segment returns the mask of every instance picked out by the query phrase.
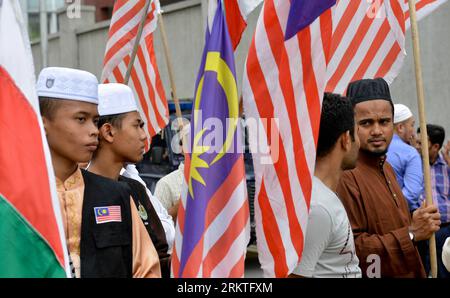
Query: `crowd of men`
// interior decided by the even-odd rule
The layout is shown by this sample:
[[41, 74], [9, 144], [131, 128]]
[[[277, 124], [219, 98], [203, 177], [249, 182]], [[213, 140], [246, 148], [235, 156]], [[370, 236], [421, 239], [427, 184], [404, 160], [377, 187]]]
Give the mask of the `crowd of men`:
[[[296, 277], [425, 277], [429, 275], [428, 239], [436, 232], [439, 277], [449, 277], [450, 259], [450, 142], [444, 148], [445, 132], [441, 126], [427, 125], [434, 204], [425, 204], [423, 173], [420, 155], [420, 144], [414, 130], [415, 118], [405, 105], [394, 105], [386, 82], [382, 79], [366, 79], [350, 83], [345, 97], [327, 92], [324, 96], [309, 219], [301, 262], [290, 276]], [[51, 67], [41, 70], [37, 85], [41, 114], [52, 158], [71, 268], [73, 277], [170, 277], [171, 254], [175, 231], [173, 219], [176, 215], [177, 202], [164, 206], [164, 198], [155, 197], [145, 185], [134, 165], [143, 159], [146, 137], [132, 90], [124, 84], [99, 84], [95, 76], [87, 72], [70, 68]], [[173, 188], [179, 190], [180, 186], [174, 182]]]

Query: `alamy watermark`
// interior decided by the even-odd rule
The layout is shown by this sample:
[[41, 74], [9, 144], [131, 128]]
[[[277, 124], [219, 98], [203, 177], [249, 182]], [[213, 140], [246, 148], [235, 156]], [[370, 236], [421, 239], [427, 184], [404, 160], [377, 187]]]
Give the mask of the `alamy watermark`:
[[[207, 153], [221, 154], [230, 153], [242, 153], [251, 152], [260, 164], [272, 164], [277, 162], [279, 157], [280, 138], [279, 129], [279, 119], [274, 118], [270, 119], [262, 119], [248, 118], [244, 119], [228, 118], [224, 121], [220, 118], [210, 117], [203, 119], [201, 111], [198, 112], [197, 124], [192, 135], [191, 128], [192, 123], [186, 118], [182, 118], [183, 130], [179, 130], [179, 119], [175, 119], [172, 123], [171, 129], [176, 132], [171, 141], [171, 148], [174, 153], [179, 154], [183, 152], [188, 153], [200, 154]], [[183, 136], [185, 143], [182, 147]]]
[[366, 10], [366, 15], [371, 19], [385, 19], [386, 17], [386, 9], [385, 5], [387, 5], [381, 0], [366, 0], [368, 6]]
[[81, 0], [65, 0], [67, 7], [66, 12], [69, 19], [81, 18]]

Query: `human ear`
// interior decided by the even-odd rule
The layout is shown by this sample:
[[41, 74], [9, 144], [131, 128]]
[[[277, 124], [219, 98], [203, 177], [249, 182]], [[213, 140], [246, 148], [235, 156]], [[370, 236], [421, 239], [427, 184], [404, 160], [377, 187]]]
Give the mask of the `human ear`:
[[101, 126], [99, 130], [100, 134], [101, 137], [108, 142], [111, 143], [114, 141], [114, 134], [112, 125], [109, 123], [105, 123], [105, 124]]
[[345, 133], [341, 134], [340, 141], [342, 149], [347, 152], [348, 151], [350, 151], [351, 147], [351, 142], [350, 131], [346, 131]]
[[48, 130], [49, 121], [46, 117], [42, 116], [41, 115], [44, 130], [46, 137], [48, 134], [47, 130]]

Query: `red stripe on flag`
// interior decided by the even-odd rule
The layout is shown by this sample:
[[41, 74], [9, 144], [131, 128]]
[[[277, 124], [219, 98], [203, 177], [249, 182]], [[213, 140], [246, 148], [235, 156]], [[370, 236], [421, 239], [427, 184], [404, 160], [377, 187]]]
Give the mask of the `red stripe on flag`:
[[243, 165], [243, 157], [241, 156], [235, 163], [227, 178], [220, 186], [213, 195], [208, 203], [208, 205], [205, 214], [206, 214], [205, 223], [205, 231], [229, 201], [233, 193], [242, 181], [245, 181], [245, 173]]
[[[145, 3], [145, 1], [137, 1], [135, 5], [130, 9], [120, 18], [111, 24], [111, 26], [109, 32], [109, 38], [110, 38], [119, 31], [125, 25], [134, 18], [143, 10]], [[122, 1], [115, 2], [119, 4], [120, 4], [120, 8], [124, 4], [126, 4], [124, 0], [123, 3], [119, 3]], [[113, 12], [116, 12], [120, 9], [115, 7]]]
[[113, 8], [113, 14], [117, 12], [120, 8], [122, 8], [124, 4], [125, 4], [130, 0], [116, 0], [116, 1]]
[[333, 10], [329, 9], [320, 17], [320, 25], [322, 44], [324, 51], [327, 66], [329, 62], [331, 57], [330, 54], [331, 45], [333, 30], [332, 15], [332, 11]]
[[[280, 24], [276, 21], [276, 26], [273, 25], [277, 19], [273, 2], [267, 2], [267, 9], [264, 20], [266, 25], [267, 32], [271, 49], [279, 70], [279, 81], [284, 98], [292, 133], [294, 149], [295, 162], [298, 174], [303, 173], [308, 173], [309, 171], [307, 167], [306, 158], [304, 150], [296, 111], [297, 111], [292, 82], [290, 74], [289, 59], [285, 47], [279, 45], [284, 45], [284, 35]], [[293, 244], [298, 254], [301, 254], [301, 243], [297, 236], [302, 231], [297, 217], [295, 211], [292, 194], [289, 187], [289, 195], [285, 196], [286, 210], [287, 208], [290, 229]], [[308, 185], [308, 181], [300, 180], [301, 187]], [[265, 117], [268, 119], [274, 119], [273, 113], [270, 117]], [[282, 181], [289, 177], [287, 174], [286, 178], [281, 178]], [[286, 163], [285, 171], [288, 169], [287, 162]], [[258, 103], [259, 108], [264, 104]], [[279, 142], [282, 143], [281, 137]], [[270, 110], [273, 112], [273, 108]]]
[[376, 77], [384, 77], [391, 68], [393, 64], [397, 58], [401, 50], [399, 45], [397, 44], [399, 43], [394, 43], [394, 44], [389, 52], [386, 56], [383, 62], [377, 72], [375, 76]]
[[182, 277], [189, 278], [193, 278], [197, 277], [200, 270], [200, 266], [202, 262], [203, 255], [203, 251], [204, 233], [201, 238], [192, 251], [188, 259], [187, 260], [181, 276]]
[[177, 214], [177, 220], [181, 234], [182, 235], [184, 234], [184, 230], [185, 216], [185, 209], [183, 205], [184, 204], [179, 204], [179, 206]]
[[[156, 56], [154, 51], [153, 42], [153, 35], [150, 35], [150, 36], [146, 38], [147, 48], [148, 50], [149, 48], [149, 54], [151, 63], [156, 76], [155, 81], [156, 79], [156, 91], [159, 96], [160, 99], [163, 106], [168, 106], [167, 98], [166, 97], [162, 82], [160, 78], [161, 78], [159, 71], [159, 69], [156, 62]], [[165, 108], [163, 117], [164, 116], [167, 120], [169, 116], [169, 110]], [[162, 123], [162, 126], [160, 123], [160, 127], [164, 127], [165, 127], [165, 123]], [[161, 113], [160, 109], [155, 110], [159, 113]]]
[[[356, 53], [358, 50], [364, 38], [367, 34], [371, 26], [375, 19], [376, 18], [371, 18], [365, 15], [363, 19], [345, 52], [340, 62], [331, 78], [329, 79], [327, 88], [330, 90], [334, 90], [340, 80], [343, 76], [349, 65], [354, 58]], [[357, 0], [353, 2], [358, 2]]]
[[[149, 76], [148, 71], [144, 71], [148, 69], [148, 68], [144, 55], [142, 47], [139, 47], [137, 54], [138, 62], [143, 70], [145, 83], [147, 85], [148, 93], [148, 97], [147, 97], [150, 101], [151, 108], [154, 113], [159, 127], [163, 127], [165, 126], [165, 122], [157, 112], [157, 108], [155, 96], [155, 87], [152, 83]], [[149, 108], [146, 101], [144, 102], [145, 106], [145, 114], [149, 115]], [[141, 99], [141, 103], [143, 102]]]
[[179, 277], [180, 264], [179, 259], [177, 253], [176, 245], [174, 245], [171, 257], [171, 263], [173, 275], [175, 278]]
[[380, 49], [387, 35], [390, 31], [389, 23], [386, 19], [378, 31], [372, 43], [363, 60], [356, 71], [351, 80], [351, 82], [359, 79], [363, 79], [366, 72], [373, 61], [374, 58]]
[[[232, 219], [231, 219], [225, 232], [219, 239], [210, 249], [203, 262], [203, 277], [211, 277], [211, 273], [215, 268], [224, 258], [229, 252], [231, 247], [235, 241], [245, 228], [249, 217], [249, 209], [248, 204], [245, 200], [242, 205], [238, 212], [236, 212]], [[241, 276], [230, 276], [236, 278]]]
[[[273, 119], [273, 107], [270, 95], [266, 84], [265, 83], [265, 79], [259, 64], [251, 60], [256, 59], [256, 52], [255, 45], [253, 42], [250, 47], [250, 52], [248, 57], [247, 72], [252, 74], [252, 76], [249, 80], [254, 96], [259, 113], [261, 119]], [[280, 148], [278, 161], [274, 163], [275, 170], [279, 179], [281, 190], [283, 193], [283, 198], [277, 198], [284, 200], [287, 206], [288, 201], [293, 202], [291, 187], [289, 183], [288, 163], [286, 157], [284, 145], [279, 133], [276, 127], [270, 125], [266, 129], [266, 135], [269, 147], [271, 143], [272, 134], [277, 135], [279, 139], [278, 143]], [[270, 236], [267, 240], [269, 247], [280, 245], [275, 243], [268, 243], [276, 239], [281, 241], [280, 231], [279, 231], [276, 221], [270, 224], [276, 224], [270, 229], [264, 230], [270, 233], [277, 233], [276, 237]], [[296, 229], [294, 234], [294, 228], [289, 233], [294, 236], [291, 240], [296, 243], [295, 244], [296, 251], [300, 258], [301, 251], [296, 250], [302, 247], [300, 238], [298, 239], [302, 234], [301, 230]], [[273, 211], [268, 200], [266, 192], [264, 199], [267, 204], [263, 207], [261, 207], [261, 213], [269, 213], [273, 215]], [[288, 216], [289, 224], [290, 227], [295, 224], [291, 222], [294, 209], [290, 210], [286, 210], [290, 216]], [[258, 201], [264, 195], [260, 192], [258, 195]], [[276, 271], [276, 274], [280, 274], [281, 271]], [[254, 68], [250, 69], [250, 65], [254, 66]], [[288, 205], [292, 208], [293, 204]], [[285, 261], [285, 256], [282, 257]], [[283, 277], [285, 274], [281, 274]]]
[[[314, 138], [315, 145], [317, 143], [318, 136], [319, 132], [321, 109], [321, 95], [319, 96], [316, 76], [312, 62], [311, 43], [311, 35], [309, 27], [301, 31], [297, 36], [301, 54], [302, 62], [303, 85], [307, 103], [309, 116]], [[298, 170], [307, 172], [308, 170], [305, 155], [302, 148], [303, 153], [298, 160], [299, 163]], [[302, 189], [308, 189], [312, 182], [309, 175], [305, 175], [304, 179], [300, 179]], [[305, 195], [305, 197], [309, 197], [309, 195]]]
[[[124, 81], [124, 77], [121, 72], [118, 66], [114, 68], [113, 73], [113, 74], [115, 78], [118, 83], [123, 83]], [[128, 57], [128, 61], [130, 61], [129, 55]]]
[[[130, 43], [130, 41], [134, 40], [137, 34], [139, 24], [135, 26], [131, 29], [131, 30], [124, 34], [122, 38], [121, 38], [109, 48], [105, 56], [103, 65], [106, 65], [114, 55], [118, 53], [122, 48], [126, 46], [130, 46], [130, 51], [131, 53], [132, 45], [128, 43]], [[148, 25], [152, 20], [153, 18], [153, 14], [152, 16], [151, 14], [152, 18], [146, 20], [144, 26]]]
[[404, 35], [405, 31], [405, 22], [403, 9], [398, 0], [390, 0], [390, 5], [392, 9], [394, 15], [396, 19], [398, 24], [401, 28]]
[[[261, 213], [262, 219], [262, 226], [266, 240], [267, 245], [271, 254], [274, 259], [274, 269], [276, 277], [286, 277], [286, 273], [288, 272], [288, 268], [286, 259], [285, 250], [282, 239], [281, 234], [279, 230], [275, 215], [270, 205], [263, 180], [261, 183], [260, 194], [259, 192], [258, 200], [261, 210], [265, 210]], [[303, 235], [297, 235], [298, 239]]]
[[24, 217], [49, 244], [53, 250], [60, 264], [64, 268], [64, 256], [53, 207], [50, 186], [42, 140], [41, 132], [38, 121], [38, 116], [24, 95], [16, 85], [13, 79], [4, 68], [0, 65], [0, 129], [2, 135], [0, 139], [0, 187], [2, 194]]
[[[242, 164], [243, 162], [242, 156], [234, 165], [229, 175], [212, 197], [209, 202], [205, 212], [206, 216], [205, 221], [205, 231], [212, 222], [214, 220], [231, 198], [231, 196], [238, 185], [244, 180], [245, 175]], [[182, 277], [196, 277], [203, 261], [203, 248], [204, 234], [201, 239], [194, 248], [187, 262]], [[184, 223], [184, 215], [182, 220]], [[185, 269], [189, 267], [189, 270]]]
[[241, 39], [243, 31], [246, 29], [247, 24], [242, 16], [237, 0], [226, 0], [228, 1], [223, 1], [225, 6], [226, 18], [228, 28], [233, 47], [233, 49], [236, 49]]
[[230, 272], [228, 278], [243, 277], [244, 277], [244, 268], [246, 267], [241, 264], [245, 264], [245, 255], [242, 255], [240, 259], [237, 261], [235, 265]]
[[331, 44], [330, 53], [330, 57], [333, 57], [339, 45], [342, 40], [344, 35], [348, 29], [357, 11], [359, 6], [362, 3], [359, 1], [352, 1], [348, 0], [349, 4], [346, 9], [343, 15], [340, 19], [333, 34], [333, 39]]
[[[138, 95], [138, 97], [141, 106], [145, 115], [149, 115], [149, 108], [146, 101], [146, 97], [144, 92], [140, 81], [135, 68], [132, 68], [130, 77], [133, 83], [134, 87], [135, 90]], [[148, 121], [147, 125], [150, 135], [154, 135], [155, 133], [154, 129], [150, 123]], [[130, 64], [130, 59], [128, 55], [127, 57], [123, 58], [126, 65]]]

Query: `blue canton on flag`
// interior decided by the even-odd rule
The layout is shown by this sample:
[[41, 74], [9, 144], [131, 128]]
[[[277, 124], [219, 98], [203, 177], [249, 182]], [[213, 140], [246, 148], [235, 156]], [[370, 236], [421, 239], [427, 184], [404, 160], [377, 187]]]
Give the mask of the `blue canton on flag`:
[[313, 1], [309, 0], [291, 0], [291, 7], [289, 13], [288, 21], [286, 27], [285, 40], [289, 39], [295, 35], [304, 28], [308, 26], [324, 12], [336, 4], [336, 0], [317, 0]]

